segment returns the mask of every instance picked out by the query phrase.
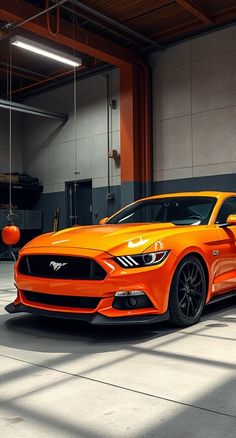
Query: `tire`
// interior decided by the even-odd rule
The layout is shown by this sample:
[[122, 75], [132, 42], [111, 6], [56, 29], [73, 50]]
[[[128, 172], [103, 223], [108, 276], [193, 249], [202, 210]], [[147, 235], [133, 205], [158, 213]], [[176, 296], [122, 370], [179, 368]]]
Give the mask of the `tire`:
[[185, 327], [190, 326], [198, 322], [201, 316], [205, 304], [207, 288], [206, 285], [206, 276], [202, 264], [197, 257], [193, 255], [190, 255], [183, 258], [176, 269], [171, 286], [169, 301], [169, 305], [170, 321], [175, 325]]

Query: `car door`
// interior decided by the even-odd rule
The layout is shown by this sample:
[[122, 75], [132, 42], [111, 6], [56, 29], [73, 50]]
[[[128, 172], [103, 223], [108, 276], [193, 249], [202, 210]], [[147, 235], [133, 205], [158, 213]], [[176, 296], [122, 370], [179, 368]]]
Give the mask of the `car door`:
[[230, 197], [223, 202], [216, 219], [217, 230], [219, 237], [219, 244], [218, 248], [220, 255], [220, 274], [217, 283], [216, 288], [218, 292], [226, 292], [227, 290], [236, 289], [236, 226], [234, 225], [229, 226], [225, 227], [221, 225], [226, 223], [227, 219], [230, 214], [236, 214], [236, 197]]

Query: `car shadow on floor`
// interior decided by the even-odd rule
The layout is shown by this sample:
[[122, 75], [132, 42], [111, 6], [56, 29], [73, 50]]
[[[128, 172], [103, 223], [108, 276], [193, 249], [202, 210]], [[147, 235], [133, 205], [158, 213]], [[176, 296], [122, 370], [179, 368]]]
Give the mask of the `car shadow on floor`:
[[[100, 351], [114, 351], [131, 344], [133, 345], [172, 334], [181, 330], [181, 328], [171, 326], [168, 322], [146, 325], [124, 326], [95, 326], [71, 320], [38, 317], [26, 314], [16, 315], [1, 314], [0, 319], [0, 344], [10, 347], [16, 345], [16, 348], [29, 349], [34, 351], [67, 352], [75, 351], [78, 344], [86, 346], [86, 349], [94, 351], [94, 347]], [[225, 312], [235, 308], [236, 298], [232, 298], [222, 302], [208, 306], [205, 309], [201, 321], [206, 322], [210, 325], [214, 324], [218, 327], [223, 324], [224, 326], [228, 323], [223, 317]], [[226, 319], [231, 322], [236, 321], [236, 317], [231, 316]], [[217, 322], [210, 323], [217, 318]]]
[[[55, 351], [62, 352], [69, 352], [73, 343], [84, 343], [94, 348], [95, 344], [97, 349], [103, 349], [106, 351], [119, 349], [128, 345], [147, 341], [157, 337], [161, 337], [176, 331], [177, 329], [166, 323], [152, 325], [118, 326], [95, 326], [73, 320], [69, 320], [53, 318], [38, 317], [25, 314], [7, 317], [7, 315], [0, 315], [0, 343], [6, 344], [13, 342], [15, 343], [18, 337], [21, 343], [24, 339], [28, 341], [33, 338], [42, 339], [42, 343], [45, 343], [45, 348], [49, 340], [55, 340]], [[32, 350], [39, 348], [34, 345], [31, 345]], [[4, 338], [3, 331], [7, 332]]]

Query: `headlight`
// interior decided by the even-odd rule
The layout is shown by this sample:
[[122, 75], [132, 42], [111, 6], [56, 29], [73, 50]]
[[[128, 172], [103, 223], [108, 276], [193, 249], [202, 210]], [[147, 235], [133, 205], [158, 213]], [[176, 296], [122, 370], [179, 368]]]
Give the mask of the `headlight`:
[[146, 266], [150, 266], [154, 265], [159, 264], [165, 260], [169, 253], [169, 251], [159, 251], [157, 252], [145, 253], [137, 255], [120, 256], [115, 258], [115, 260], [121, 267], [130, 268], [136, 268]]

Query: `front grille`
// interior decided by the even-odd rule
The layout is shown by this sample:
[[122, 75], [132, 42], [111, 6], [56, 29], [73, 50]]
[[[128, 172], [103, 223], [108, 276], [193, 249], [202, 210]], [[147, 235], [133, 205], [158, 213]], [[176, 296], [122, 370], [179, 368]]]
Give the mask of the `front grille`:
[[43, 293], [27, 291], [21, 291], [27, 300], [33, 303], [39, 303], [49, 305], [59, 306], [63, 307], [80, 308], [95, 309], [98, 305], [101, 299], [96, 297], [81, 297], [73, 296], [55, 295]]
[[30, 255], [28, 256], [24, 256], [20, 259], [18, 270], [20, 274], [31, 276], [48, 278], [82, 280], [103, 280], [106, 276], [106, 272], [97, 262], [90, 258], [66, 256], [50, 255]]

